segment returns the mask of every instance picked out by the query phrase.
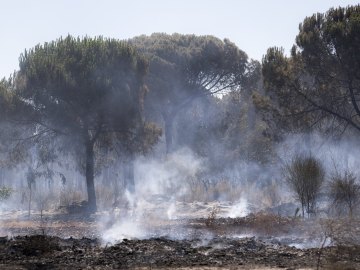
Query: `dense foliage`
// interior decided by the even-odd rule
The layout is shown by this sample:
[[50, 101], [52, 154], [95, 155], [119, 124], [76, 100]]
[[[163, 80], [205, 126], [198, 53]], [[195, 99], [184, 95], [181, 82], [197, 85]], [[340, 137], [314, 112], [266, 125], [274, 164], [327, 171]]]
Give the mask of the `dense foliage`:
[[39, 45], [23, 53], [20, 58], [20, 69], [17, 75], [17, 95], [33, 109], [31, 114], [24, 116], [25, 120], [36, 125], [36, 136], [64, 135], [71, 138], [71, 144], [65, 145], [84, 153], [85, 167], [85, 173], [87, 182], [89, 211], [96, 211], [96, 203], [94, 183], [94, 146], [105, 134], [107, 141], [112, 134], [118, 135], [126, 141], [140, 131], [142, 124], [142, 102], [145, 89], [143, 82], [147, 69], [146, 61], [137, 55], [134, 49], [124, 42], [99, 37], [94, 39], [86, 37], [82, 39], [69, 36], [43, 45]]
[[190, 107], [193, 102], [200, 98], [205, 98], [210, 95], [215, 94], [227, 93], [231, 91], [239, 91], [251, 84], [255, 79], [259, 67], [254, 62], [249, 62], [246, 54], [242, 51], [233, 43], [226, 39], [224, 41], [212, 36], [206, 36], [184, 35], [176, 34], [170, 35], [157, 33], [150, 36], [138, 36], [129, 41], [148, 57], [150, 62], [149, 67], [149, 74], [147, 78], [147, 83], [150, 90], [147, 104], [150, 112], [161, 117], [164, 125], [167, 152], [171, 152], [173, 145], [173, 129], [175, 118], [180, 112]]
[[[276, 113], [272, 114], [281, 124], [285, 121], [285, 129], [289, 130], [295, 127], [302, 127], [308, 130], [313, 127], [317, 127], [326, 130], [342, 131], [348, 127], [360, 131], [360, 116], [359, 104], [360, 90], [360, 59], [358, 53], [360, 46], [360, 5], [351, 7], [331, 9], [325, 14], [316, 14], [305, 19], [299, 28], [300, 32], [296, 38], [296, 45], [293, 47], [291, 57], [286, 57], [280, 48], [270, 48], [263, 60], [263, 67], [264, 85], [268, 95], [276, 100], [276, 104], [270, 105]], [[262, 107], [267, 109], [263, 102]], [[294, 121], [289, 123], [289, 118]]]

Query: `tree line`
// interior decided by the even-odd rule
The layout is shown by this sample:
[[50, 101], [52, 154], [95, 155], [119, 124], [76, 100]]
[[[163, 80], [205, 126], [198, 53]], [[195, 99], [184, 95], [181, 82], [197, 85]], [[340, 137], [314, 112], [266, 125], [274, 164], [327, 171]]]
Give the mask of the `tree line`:
[[169, 154], [183, 146], [191, 148], [197, 155], [207, 157], [210, 161], [211, 172], [216, 172], [241, 160], [253, 161], [262, 164], [271, 164], [275, 144], [282, 141], [285, 135], [290, 133], [319, 131], [324, 134], [356, 136], [360, 130], [360, 39], [360, 5], [343, 8], [333, 8], [324, 14], [318, 14], [305, 18], [299, 27], [299, 33], [290, 55], [286, 56], [282, 48], [269, 48], [261, 62], [249, 59], [246, 53], [229, 40], [208, 36], [156, 33], [149, 36], [140, 36], [124, 41], [101, 37], [75, 37], [69, 36], [39, 45], [23, 52], [19, 59], [19, 69], [9, 78], [2, 79], [0, 85], [0, 107], [2, 168], [15, 166], [34, 154], [44, 173], [51, 173], [47, 165], [62, 155], [70, 155], [75, 158], [79, 170], [85, 176], [87, 189], [88, 203], [87, 209], [90, 213], [97, 210], [94, 179], [108, 156], [124, 160], [128, 170], [127, 189], [134, 190], [133, 163], [136, 156], [149, 154], [164, 141], [163, 154]]

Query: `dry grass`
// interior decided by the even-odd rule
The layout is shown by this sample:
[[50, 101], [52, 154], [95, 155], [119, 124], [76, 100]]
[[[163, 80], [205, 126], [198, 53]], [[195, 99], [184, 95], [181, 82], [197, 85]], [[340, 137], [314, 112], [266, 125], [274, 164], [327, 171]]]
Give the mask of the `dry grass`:
[[60, 206], [65, 206], [65, 207], [69, 206], [73, 203], [76, 202], [80, 202], [85, 200], [85, 197], [83, 192], [74, 190], [72, 189], [66, 189], [60, 193]]

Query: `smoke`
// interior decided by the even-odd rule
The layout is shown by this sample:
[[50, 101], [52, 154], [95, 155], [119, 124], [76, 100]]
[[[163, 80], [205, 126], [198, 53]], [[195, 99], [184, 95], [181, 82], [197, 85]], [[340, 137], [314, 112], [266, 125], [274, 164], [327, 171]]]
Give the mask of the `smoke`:
[[158, 195], [161, 196], [165, 196], [169, 200], [173, 200], [182, 196], [188, 192], [187, 180], [194, 178], [200, 171], [203, 163], [201, 159], [197, 158], [189, 148], [183, 148], [171, 154], [165, 158], [153, 159], [140, 158], [135, 165], [135, 176], [137, 183], [136, 196], [144, 198]]
[[342, 171], [349, 170], [359, 176], [360, 170], [359, 166], [360, 154], [356, 149], [359, 142], [358, 139], [351, 137], [346, 137], [342, 139], [337, 139], [335, 140], [331, 138], [323, 136], [318, 133], [311, 133], [309, 134], [302, 134], [290, 135], [278, 146], [277, 151], [279, 158], [279, 164], [284, 164], [292, 159], [296, 155], [310, 155], [319, 159], [325, 168], [328, 176], [335, 171]]
[[144, 239], [149, 237], [149, 236], [146, 231], [142, 228], [136, 220], [126, 219], [125, 220], [117, 222], [103, 232], [102, 237], [102, 241], [107, 244], [109, 243], [113, 243], [121, 241], [125, 239]]
[[[258, 211], [271, 209], [274, 214], [293, 215], [297, 202], [283, 179], [282, 169], [296, 154], [311, 155], [317, 158], [323, 163], [328, 177], [335, 171], [351, 170], [357, 176], [360, 172], [359, 162], [360, 156], [357, 150], [358, 141], [350, 138], [335, 141], [315, 133], [290, 135], [282, 142], [273, 147], [270, 157], [257, 160], [246, 152], [237, 152], [235, 145], [238, 140], [227, 146], [223, 137], [218, 138], [211, 134], [199, 141], [208, 146], [204, 146], [192, 138], [185, 138], [186, 131], [193, 137], [198, 127], [193, 122], [189, 129], [181, 133], [184, 137], [176, 139], [183, 142], [178, 144], [176, 150], [166, 156], [159, 154], [137, 157], [134, 163], [135, 192], [128, 190], [121, 176], [121, 169], [115, 161], [113, 166], [105, 169], [102, 174], [96, 175], [96, 184], [99, 213], [98, 223], [103, 243], [113, 243], [131, 238], [141, 239], [164, 236], [173, 239], [183, 239], [200, 235], [188, 226], [192, 219], [207, 219], [215, 208], [217, 217], [230, 218], [241, 218]], [[58, 163], [52, 163], [52, 169], [56, 172], [51, 181], [45, 175], [37, 178], [32, 188], [31, 214], [39, 213], [42, 209], [58, 211], [60, 206], [66, 206], [86, 199], [86, 188], [83, 175], [77, 172], [74, 167], [68, 164], [77, 163], [67, 155], [59, 156]], [[30, 191], [26, 175], [30, 165], [18, 165], [15, 169], [3, 170], [0, 175], [0, 184], [15, 190], [9, 198], [0, 202], [1, 215], [6, 215], [10, 211], [19, 211], [23, 214], [29, 207]], [[201, 233], [201, 237], [210, 238], [214, 235], [205, 229]], [[217, 128], [213, 123], [205, 122], [201, 125]], [[67, 179], [64, 184], [59, 172]], [[10, 234], [10, 232], [2, 230], [0, 234]], [[206, 121], [216, 120], [206, 117]], [[191, 141], [190, 146], [182, 146]], [[266, 149], [260, 153], [271, 152]], [[118, 199], [120, 204], [114, 204]], [[204, 148], [207, 152], [203, 153]]]
[[231, 207], [229, 210], [228, 217], [232, 218], [243, 217], [247, 216], [250, 212], [250, 211], [248, 208], [248, 204], [246, 199], [240, 199], [240, 201], [231, 206]]
[[172, 220], [177, 218], [176, 214], [177, 212], [176, 206], [175, 202], [172, 202], [169, 206], [166, 213], [169, 220]]
[[[194, 179], [201, 168], [202, 164], [202, 160], [196, 157], [189, 148], [183, 148], [164, 158], [157, 159], [153, 158], [148, 159], [143, 157], [135, 161], [135, 176], [136, 188], [134, 194], [126, 190], [125, 195], [127, 202], [127, 209], [121, 209], [122, 215], [115, 217], [115, 222], [105, 229], [102, 236], [104, 242], [109, 242], [120, 241], [126, 238], [133, 238], [142, 239], [154, 234], [152, 230], [168, 220], [176, 219], [178, 211], [175, 203], [189, 193], [188, 179]], [[174, 235], [166, 235], [170, 237], [178, 237], [178, 232], [174, 232]], [[108, 218], [100, 222], [104, 224], [108, 223]], [[168, 232], [156, 232], [158, 236]]]
[[[100, 220], [104, 228], [102, 235], [103, 242], [112, 243], [128, 238], [135, 238], [140, 239], [163, 236], [173, 239], [180, 239], [193, 237], [194, 233], [186, 224], [193, 219], [207, 219], [215, 209], [217, 217], [233, 218], [244, 217], [256, 209], [260, 209], [262, 202], [259, 197], [252, 195], [261, 192], [262, 186], [259, 181], [265, 181], [271, 172], [258, 164], [242, 162], [237, 168], [227, 169], [218, 174], [210, 175], [207, 170], [209, 160], [200, 157], [188, 148], [182, 148], [164, 158], [142, 157], [135, 161], [135, 192], [131, 193], [126, 190], [125, 195], [128, 208], [119, 210], [121, 214]], [[166, 224], [179, 222], [182, 224], [170, 229]], [[212, 233], [203, 231], [201, 235], [207, 235], [212, 238]], [[255, 183], [250, 183], [253, 178], [260, 179]]]

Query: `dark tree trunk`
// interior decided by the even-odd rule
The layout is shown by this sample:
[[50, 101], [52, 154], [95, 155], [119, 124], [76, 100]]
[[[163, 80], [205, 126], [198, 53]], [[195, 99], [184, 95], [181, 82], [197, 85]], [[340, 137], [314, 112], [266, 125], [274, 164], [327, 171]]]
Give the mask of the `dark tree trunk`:
[[305, 203], [303, 202], [301, 203], [302, 211], [302, 216], [304, 219], [305, 215]]
[[174, 117], [169, 116], [165, 116], [167, 117], [164, 117], [165, 127], [164, 126], [165, 132], [166, 150], [166, 154], [167, 154], [171, 153], [173, 146], [173, 123]]
[[97, 211], [96, 198], [94, 182], [94, 143], [89, 139], [91, 138], [87, 138], [86, 143], [86, 180], [87, 188], [88, 200], [87, 209], [89, 213], [93, 213]]

